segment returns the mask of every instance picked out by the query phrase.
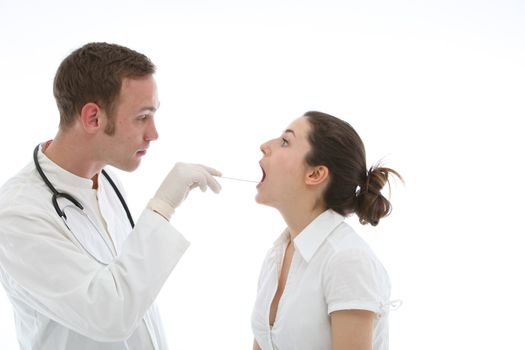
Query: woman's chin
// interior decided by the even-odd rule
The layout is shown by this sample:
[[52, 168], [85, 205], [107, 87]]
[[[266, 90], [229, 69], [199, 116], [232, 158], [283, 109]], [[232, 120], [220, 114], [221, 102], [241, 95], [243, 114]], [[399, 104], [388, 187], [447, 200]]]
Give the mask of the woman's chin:
[[258, 191], [255, 197], [255, 202], [262, 205], [269, 205], [269, 203], [268, 201], [260, 191]]

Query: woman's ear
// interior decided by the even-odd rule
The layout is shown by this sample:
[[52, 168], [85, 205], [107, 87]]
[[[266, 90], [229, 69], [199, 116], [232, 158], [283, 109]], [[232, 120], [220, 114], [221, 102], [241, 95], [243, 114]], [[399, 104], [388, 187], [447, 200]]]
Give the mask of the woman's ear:
[[96, 132], [100, 128], [101, 124], [101, 118], [102, 110], [97, 104], [92, 102], [87, 102], [82, 108], [80, 114], [80, 120], [81, 124], [85, 131], [91, 134]]
[[328, 178], [329, 173], [329, 169], [325, 166], [324, 165], [320, 165], [320, 166], [311, 167], [311, 168], [308, 172], [306, 178], [306, 184], [309, 185], [316, 185], [321, 184], [327, 180]]

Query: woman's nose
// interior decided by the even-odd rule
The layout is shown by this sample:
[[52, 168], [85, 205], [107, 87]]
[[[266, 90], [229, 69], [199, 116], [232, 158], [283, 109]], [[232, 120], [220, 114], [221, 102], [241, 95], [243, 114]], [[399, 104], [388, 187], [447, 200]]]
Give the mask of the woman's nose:
[[263, 143], [260, 147], [261, 152], [266, 156], [270, 154], [270, 151], [269, 142], [264, 142], [266, 143]]

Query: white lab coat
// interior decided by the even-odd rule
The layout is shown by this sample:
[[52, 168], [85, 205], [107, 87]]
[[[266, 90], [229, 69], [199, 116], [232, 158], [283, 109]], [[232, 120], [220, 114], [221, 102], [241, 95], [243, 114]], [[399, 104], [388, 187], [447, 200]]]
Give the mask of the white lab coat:
[[[58, 191], [70, 193], [86, 207], [86, 211], [104, 234], [111, 251], [98, 234], [92, 233], [101, 245], [97, 248], [101, 256], [111, 254], [116, 257], [107, 265], [101, 264], [87, 254], [56, 212], [51, 203], [51, 192], [45, 185], [32, 162], [0, 189], [0, 279], [13, 306], [18, 338], [21, 349], [56, 350], [66, 349], [119, 350], [168, 349], [154, 300], [172, 270], [189, 245], [188, 241], [164, 219], [150, 210], [145, 210], [132, 230], [121, 203], [106, 179], [100, 176], [98, 190], [93, 190], [91, 180], [78, 177], [60, 168], [39, 151], [38, 158], [45, 174]], [[113, 174], [112, 179], [119, 185]]]

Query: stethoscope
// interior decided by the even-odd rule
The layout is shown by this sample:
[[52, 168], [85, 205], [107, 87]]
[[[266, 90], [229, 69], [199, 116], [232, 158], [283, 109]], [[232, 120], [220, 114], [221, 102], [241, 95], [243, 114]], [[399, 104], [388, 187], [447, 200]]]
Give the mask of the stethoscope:
[[[52, 204], [57, 213], [71, 232], [78, 242], [89, 255], [102, 264], [107, 265], [113, 260], [113, 251], [93, 220], [86, 214], [83, 205], [69, 193], [59, 192], [51, 183], [44, 173], [38, 161], [38, 152], [40, 145], [37, 145], [33, 153], [33, 158], [36, 169], [44, 182], [53, 194], [52, 197]], [[132, 228], [134, 227], [134, 222], [130, 211], [120, 191], [105, 170], [100, 171], [110, 184], [120, 201], [125, 211]], [[101, 239], [96, 239], [93, 234], [95, 229]], [[81, 240], [75, 231], [83, 232]], [[101, 250], [101, 240], [106, 247], [106, 250]], [[82, 225], [78, 219], [85, 219]], [[59, 202], [60, 198], [62, 203], [63, 208], [60, 207]]]

